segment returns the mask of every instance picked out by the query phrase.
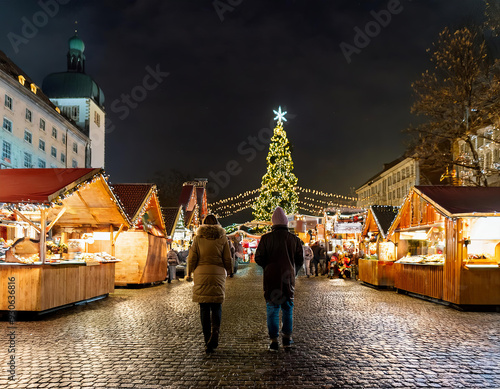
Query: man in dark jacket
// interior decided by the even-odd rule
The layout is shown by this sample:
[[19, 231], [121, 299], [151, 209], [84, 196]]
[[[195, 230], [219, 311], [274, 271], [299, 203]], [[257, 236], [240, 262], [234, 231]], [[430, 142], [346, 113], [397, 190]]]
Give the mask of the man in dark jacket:
[[267, 325], [271, 343], [269, 347], [270, 351], [277, 351], [279, 347], [278, 343], [279, 331], [279, 314], [282, 309], [282, 321], [283, 347], [290, 348], [292, 341], [291, 337], [293, 328], [293, 304], [295, 284], [295, 278], [303, 262], [303, 256], [302, 243], [298, 237], [288, 231], [288, 220], [282, 208], [278, 206], [272, 215], [273, 231], [262, 236], [255, 254], [255, 262], [264, 269], [264, 295], [267, 306]]

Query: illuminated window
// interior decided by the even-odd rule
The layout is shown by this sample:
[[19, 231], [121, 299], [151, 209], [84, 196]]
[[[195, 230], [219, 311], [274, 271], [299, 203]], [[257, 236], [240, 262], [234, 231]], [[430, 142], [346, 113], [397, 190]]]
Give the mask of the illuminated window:
[[31, 86], [31, 91], [36, 94], [37, 92], [37, 86], [33, 83], [31, 83], [30, 88]]
[[18, 78], [20, 84], [24, 86], [25, 84], [25, 80], [26, 80], [24, 76], [23, 75], [19, 75]]
[[99, 128], [100, 126], [100, 114], [96, 111], [94, 111], [94, 122]]

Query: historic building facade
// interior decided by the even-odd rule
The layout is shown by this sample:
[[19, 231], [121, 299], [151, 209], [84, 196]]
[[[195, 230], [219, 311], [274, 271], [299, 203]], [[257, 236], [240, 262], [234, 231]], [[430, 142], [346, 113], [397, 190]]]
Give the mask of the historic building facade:
[[88, 136], [79, 129], [76, 124], [67, 119], [26, 73], [10, 60], [4, 53], [0, 51], [0, 117], [2, 121], [2, 128], [0, 132], [0, 168], [31, 168], [35, 167], [46, 168], [87, 167], [86, 150], [91, 149], [91, 142]]
[[[476, 153], [482, 172], [487, 179], [488, 186], [500, 186], [500, 130], [495, 126], [488, 126], [478, 131], [472, 138], [472, 146]], [[466, 164], [470, 164], [474, 157], [473, 153], [469, 144], [462, 140], [458, 140], [455, 152], [459, 154], [455, 159]], [[473, 170], [459, 166], [457, 168], [457, 176], [458, 182], [462, 185], [477, 185], [477, 176]]]
[[410, 157], [403, 157], [384, 165], [384, 169], [379, 173], [372, 177], [355, 191], [358, 198], [357, 203], [357, 207], [362, 208], [367, 208], [371, 205], [383, 205], [400, 206], [412, 187], [420, 184], [420, 171], [418, 161]]

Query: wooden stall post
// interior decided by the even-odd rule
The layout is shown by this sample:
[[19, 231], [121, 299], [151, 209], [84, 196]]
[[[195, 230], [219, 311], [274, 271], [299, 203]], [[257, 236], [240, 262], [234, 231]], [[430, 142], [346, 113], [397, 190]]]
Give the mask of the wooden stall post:
[[40, 231], [39, 235], [40, 237], [39, 241], [40, 247], [40, 259], [43, 265], [44, 263], [45, 265], [46, 253], [46, 213], [45, 209], [41, 209], [40, 214]]
[[115, 243], [113, 233], [113, 227], [111, 224], [109, 227], [110, 235], [111, 251], [111, 255], [114, 256], [115, 256]]

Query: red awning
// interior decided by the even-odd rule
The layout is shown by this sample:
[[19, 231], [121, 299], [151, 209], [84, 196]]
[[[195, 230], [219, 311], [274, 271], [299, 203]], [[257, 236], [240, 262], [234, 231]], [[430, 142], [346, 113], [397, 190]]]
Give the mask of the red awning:
[[0, 203], [49, 203], [55, 199], [61, 194], [86, 181], [101, 171], [101, 169], [79, 168], [73, 168], [63, 169], [0, 169]]

